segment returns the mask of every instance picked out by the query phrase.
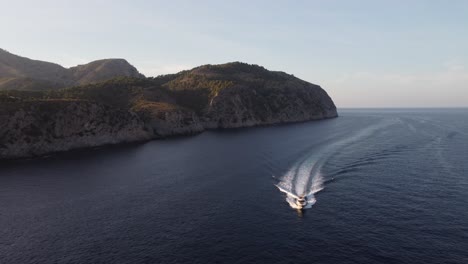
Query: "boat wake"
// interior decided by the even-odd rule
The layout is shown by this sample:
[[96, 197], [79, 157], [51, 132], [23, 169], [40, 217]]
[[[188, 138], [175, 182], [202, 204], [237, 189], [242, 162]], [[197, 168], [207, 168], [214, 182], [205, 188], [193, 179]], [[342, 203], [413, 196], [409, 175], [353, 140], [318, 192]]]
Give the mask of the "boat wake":
[[[343, 138], [339, 138], [333, 142], [317, 149], [302, 158], [293, 165], [289, 169], [280, 179], [279, 183], [274, 185], [281, 191], [286, 194], [286, 201], [293, 209], [310, 209], [317, 201], [316, 194], [325, 188], [325, 183], [334, 180], [332, 179], [325, 180], [325, 176], [322, 170], [323, 167], [331, 157], [343, 148], [350, 146], [357, 143], [362, 140], [371, 136], [380, 130], [394, 124], [399, 120], [386, 120], [377, 124], [369, 126], [349, 136], [349, 134]], [[300, 197], [304, 197], [308, 201], [305, 207], [298, 206], [296, 202]]]
[[298, 206], [296, 202], [299, 198], [299, 197], [296, 193], [298, 192], [293, 192], [288, 190], [284, 188], [283, 187], [281, 183], [276, 185], [277, 188], [282, 192], [286, 194], [286, 200], [291, 207], [295, 209], [308, 209], [312, 207], [316, 202], [315, 194], [322, 190], [324, 187], [323, 181], [323, 177], [319, 176], [320, 177], [314, 177], [315, 183], [313, 184], [314, 186], [311, 191], [307, 194], [301, 196], [305, 197], [307, 201], [307, 206], [303, 207]]

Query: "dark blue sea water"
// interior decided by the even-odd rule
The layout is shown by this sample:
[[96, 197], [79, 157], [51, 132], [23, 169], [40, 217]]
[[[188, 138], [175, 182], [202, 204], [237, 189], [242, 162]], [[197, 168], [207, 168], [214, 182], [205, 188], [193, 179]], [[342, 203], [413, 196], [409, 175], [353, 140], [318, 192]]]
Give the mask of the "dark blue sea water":
[[[0, 263], [331, 263], [468, 263], [468, 110], [464, 109], [400, 110], [342, 110], [338, 119], [270, 127], [206, 132], [197, 136], [155, 141], [142, 144], [67, 153], [39, 159], [4, 163], [0, 165]], [[309, 194], [309, 200], [316, 202], [311, 208], [299, 213], [288, 204], [286, 194], [278, 189], [276, 185], [293, 194]]]

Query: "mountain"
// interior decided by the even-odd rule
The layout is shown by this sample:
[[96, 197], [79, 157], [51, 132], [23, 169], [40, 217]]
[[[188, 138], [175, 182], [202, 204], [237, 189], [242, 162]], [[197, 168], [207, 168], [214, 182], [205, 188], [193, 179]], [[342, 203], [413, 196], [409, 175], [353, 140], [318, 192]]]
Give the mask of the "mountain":
[[52, 84], [69, 85], [71, 84], [71, 75], [67, 69], [57, 64], [53, 63], [30, 59], [12, 54], [0, 48], [0, 80], [19, 78], [26, 78], [32, 80], [46, 81]]
[[309, 83], [283, 72], [270, 71], [260, 66], [237, 62], [218, 65], [206, 65], [181, 73], [177, 77], [162, 86], [176, 93], [179, 104], [192, 109], [199, 114], [206, 128], [222, 128], [241, 127], [301, 121], [333, 117], [337, 115], [335, 105], [329, 96], [320, 86]]
[[123, 76], [140, 78], [144, 78], [144, 76], [138, 72], [136, 68], [123, 59], [106, 59], [102, 60], [98, 60], [84, 65], [80, 65], [73, 67], [69, 69], [74, 79], [77, 84], [86, 84], [90, 83], [103, 81], [111, 79], [119, 76]]
[[30, 90], [42, 90], [62, 88], [74, 85], [86, 84], [96, 82], [103, 81], [121, 76], [143, 78], [144, 76], [138, 72], [136, 68], [131, 65], [124, 59], [109, 59], [94, 61], [84, 65], [79, 65], [68, 69], [54, 63], [46, 62], [27, 58], [12, 54], [0, 48], [0, 90], [9, 90], [13, 89]]
[[[337, 116], [336, 108], [332, 100], [320, 86], [309, 83], [284, 72], [270, 71], [260, 66], [237, 62], [218, 65], [206, 65], [178, 73], [150, 78], [140, 78], [120, 77], [102, 82], [80, 85], [64, 89], [38, 90], [12, 90], [0, 92], [0, 121], [3, 125], [0, 129], [0, 159], [34, 156], [71, 149], [159, 138], [163, 137], [198, 133], [207, 129], [244, 127], [333, 118]], [[100, 66], [109, 62], [101, 61], [87, 69], [94, 69], [90, 72], [100, 72]], [[81, 78], [86, 78], [88, 70], [81, 69], [76, 71]]]
[[31, 91], [38, 90], [57, 89], [62, 88], [64, 84], [60, 82], [55, 82], [47, 81], [39, 79], [35, 79], [26, 77], [5, 77], [0, 79], [0, 90], [20, 90]]

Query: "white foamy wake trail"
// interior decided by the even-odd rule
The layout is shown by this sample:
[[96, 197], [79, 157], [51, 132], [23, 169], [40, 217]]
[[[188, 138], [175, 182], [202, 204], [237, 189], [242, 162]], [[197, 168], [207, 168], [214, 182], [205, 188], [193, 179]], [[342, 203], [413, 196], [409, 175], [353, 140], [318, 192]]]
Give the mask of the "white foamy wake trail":
[[295, 200], [300, 196], [306, 196], [308, 203], [305, 209], [310, 208], [317, 202], [315, 195], [325, 188], [325, 176], [323, 175], [322, 168], [325, 163], [338, 151], [343, 148], [371, 136], [379, 130], [398, 122], [398, 120], [390, 119], [365, 128], [351, 135], [344, 138], [341, 138], [332, 143], [317, 149], [299, 160], [284, 174], [280, 181], [276, 186], [280, 191], [286, 194], [286, 200], [292, 208], [298, 208], [295, 203]]
[[322, 173], [315, 172], [321, 167], [313, 154], [295, 165], [287, 172], [276, 186], [281, 192], [286, 193], [286, 200], [292, 208], [298, 209], [298, 208], [295, 202], [299, 196], [306, 196], [308, 203], [305, 208], [311, 208], [316, 201], [315, 194], [324, 188]]

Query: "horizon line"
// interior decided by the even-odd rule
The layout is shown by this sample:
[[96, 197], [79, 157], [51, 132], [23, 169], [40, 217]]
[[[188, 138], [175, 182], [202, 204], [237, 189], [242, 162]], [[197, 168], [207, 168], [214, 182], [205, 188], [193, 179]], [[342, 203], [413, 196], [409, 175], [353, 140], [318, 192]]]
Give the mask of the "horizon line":
[[337, 110], [342, 109], [361, 109], [365, 110], [380, 109], [468, 109], [468, 106], [437, 106], [411, 107], [412, 106], [406, 107], [407, 106], [401, 107], [390, 106], [386, 107], [369, 107], [363, 106], [365, 107], [337, 107]]

